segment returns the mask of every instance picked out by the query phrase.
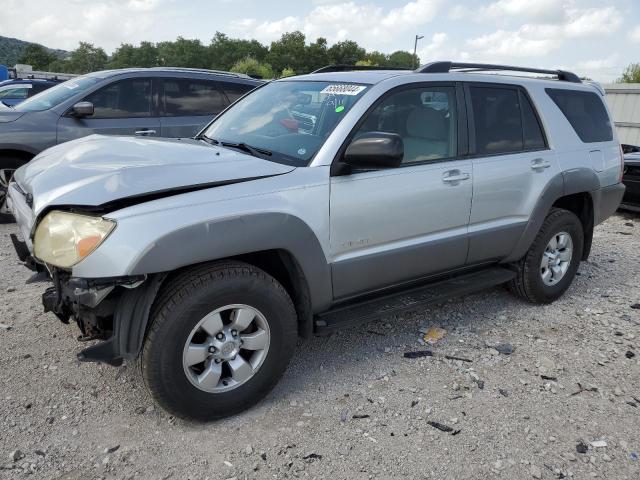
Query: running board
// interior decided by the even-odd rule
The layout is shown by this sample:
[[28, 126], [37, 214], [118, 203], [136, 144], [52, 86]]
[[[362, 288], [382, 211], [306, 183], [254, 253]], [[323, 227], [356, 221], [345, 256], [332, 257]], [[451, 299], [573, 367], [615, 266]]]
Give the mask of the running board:
[[353, 304], [335, 308], [317, 316], [314, 322], [314, 333], [318, 335], [327, 334], [339, 329], [367, 322], [408, 310], [419, 308], [432, 303], [440, 303], [451, 298], [458, 297], [501, 284], [509, 281], [516, 276], [515, 272], [506, 268], [496, 267], [489, 268], [435, 282]]

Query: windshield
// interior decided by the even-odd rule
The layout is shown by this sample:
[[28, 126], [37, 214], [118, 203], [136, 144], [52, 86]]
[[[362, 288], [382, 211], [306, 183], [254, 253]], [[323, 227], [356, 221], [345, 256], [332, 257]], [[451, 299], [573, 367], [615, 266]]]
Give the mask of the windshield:
[[242, 99], [214, 121], [204, 132], [204, 137], [226, 146], [247, 145], [263, 153], [267, 151], [269, 160], [296, 166], [307, 166], [310, 161], [339, 122], [365, 92], [369, 86], [321, 81], [276, 81], [258, 89]]
[[101, 78], [88, 76], [74, 78], [46, 90], [22, 102], [15, 106], [15, 110], [21, 112], [27, 112], [47, 110], [65, 101], [77, 93], [86, 91], [102, 79]]

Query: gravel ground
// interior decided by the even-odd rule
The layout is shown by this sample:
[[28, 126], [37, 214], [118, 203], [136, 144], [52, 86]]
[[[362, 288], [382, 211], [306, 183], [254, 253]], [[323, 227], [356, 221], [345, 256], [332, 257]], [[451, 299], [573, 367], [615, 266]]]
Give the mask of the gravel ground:
[[[525, 304], [499, 288], [321, 338], [301, 342], [287, 374], [272, 393], [254, 409], [231, 419], [203, 425], [177, 420], [154, 406], [132, 365], [121, 369], [75, 361], [77, 327], [62, 325], [53, 315], [41, 313], [40, 298], [43, 284], [24, 285], [30, 273], [16, 260], [7, 236], [15, 227], [0, 224], [0, 478], [87, 479], [323, 478], [342, 479], [381, 478], [459, 479], [594, 478], [640, 479], [640, 310], [630, 306], [640, 302], [640, 218], [618, 215], [597, 228], [591, 259], [583, 263], [572, 287], [562, 299], [547, 307]], [[435, 326], [446, 329], [446, 336], [433, 345], [421, 346], [420, 331]], [[434, 357], [404, 358], [404, 352], [431, 349]], [[454, 429], [450, 432], [440, 431], [427, 422], [438, 422]], [[444, 355], [463, 357], [468, 361], [446, 359]]]

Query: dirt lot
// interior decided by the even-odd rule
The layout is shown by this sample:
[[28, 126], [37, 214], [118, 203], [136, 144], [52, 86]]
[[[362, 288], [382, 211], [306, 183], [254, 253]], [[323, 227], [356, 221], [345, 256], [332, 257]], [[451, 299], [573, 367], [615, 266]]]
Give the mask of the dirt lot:
[[[384, 478], [462, 479], [591, 478], [640, 479], [640, 310], [630, 306], [640, 302], [640, 218], [618, 215], [597, 229], [591, 259], [582, 265], [572, 288], [559, 302], [543, 307], [522, 303], [500, 288], [322, 338], [301, 342], [286, 376], [267, 399], [250, 411], [231, 419], [206, 425], [184, 423], [155, 408], [132, 366], [121, 369], [75, 361], [77, 328], [63, 325], [50, 314], [42, 314], [39, 299], [44, 284], [24, 285], [30, 273], [15, 259], [7, 236], [15, 228], [0, 224], [0, 478], [86, 479], [323, 478], [341, 479]], [[434, 326], [444, 327], [448, 334], [434, 345], [420, 345], [420, 330]], [[404, 352], [429, 349], [435, 356], [413, 359], [403, 357]], [[435, 421], [455, 429], [447, 434], [428, 424]], [[444, 355], [461, 357], [472, 361], [448, 360]]]

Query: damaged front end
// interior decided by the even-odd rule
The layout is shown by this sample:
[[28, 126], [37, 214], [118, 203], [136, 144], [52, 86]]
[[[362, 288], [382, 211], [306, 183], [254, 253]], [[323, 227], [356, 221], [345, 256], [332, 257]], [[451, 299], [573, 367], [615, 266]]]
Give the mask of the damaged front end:
[[42, 295], [42, 302], [45, 312], [52, 312], [65, 324], [75, 321], [81, 333], [77, 339], [82, 342], [99, 341], [78, 353], [79, 361], [107, 363], [116, 367], [135, 358], [141, 350], [152, 304], [164, 278], [164, 274], [144, 275], [90, 279], [73, 277], [68, 270], [43, 265], [32, 257], [25, 243], [20, 241], [14, 234], [10, 236], [19, 259], [36, 274], [27, 282], [44, 281], [53, 282]]

